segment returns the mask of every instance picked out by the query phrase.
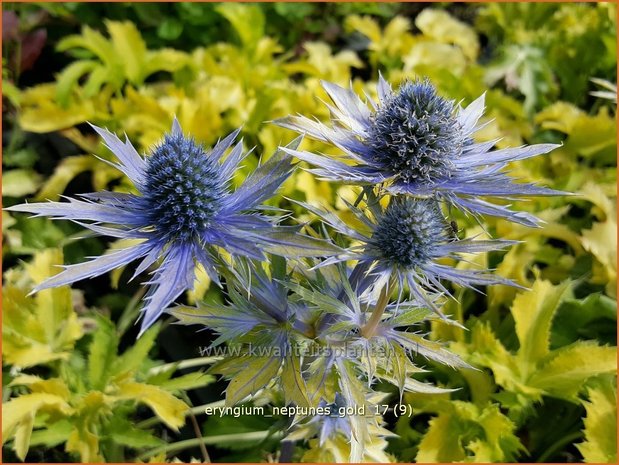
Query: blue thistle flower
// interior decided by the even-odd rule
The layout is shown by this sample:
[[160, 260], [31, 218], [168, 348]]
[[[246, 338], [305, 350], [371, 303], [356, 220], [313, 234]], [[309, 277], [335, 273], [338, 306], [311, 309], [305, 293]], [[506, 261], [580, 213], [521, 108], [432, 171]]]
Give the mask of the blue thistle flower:
[[504, 240], [453, 240], [449, 233], [449, 228], [437, 201], [433, 199], [418, 199], [408, 196], [393, 196], [387, 207], [383, 208], [373, 194], [368, 193], [367, 207], [363, 210], [349, 203], [349, 207], [365, 230], [356, 230], [348, 225], [332, 212], [319, 209], [311, 205], [299, 202], [304, 207], [318, 216], [328, 225], [357, 243], [343, 253], [323, 261], [319, 266], [324, 266], [344, 260], [358, 260], [355, 270], [355, 286], [361, 292], [374, 293], [393, 283], [397, 283], [401, 293], [407, 283], [411, 296], [441, 314], [436, 305], [436, 294], [451, 295], [440, 280], [446, 280], [470, 288], [475, 285], [516, 284], [511, 281], [482, 270], [461, 270], [439, 263], [440, 259], [447, 257], [457, 258], [462, 254], [500, 250], [515, 242]]
[[283, 149], [288, 153], [314, 166], [310, 171], [323, 179], [370, 185], [381, 184], [390, 194], [403, 194], [441, 199], [474, 216], [485, 215], [497, 216], [529, 226], [538, 226], [539, 220], [531, 214], [512, 211], [509, 207], [488, 202], [482, 197], [509, 200], [524, 196], [543, 196], [564, 194], [557, 191], [527, 183], [516, 183], [503, 171], [508, 163], [549, 152], [559, 146], [554, 144], [540, 144], [492, 151], [496, 141], [477, 143], [473, 142], [473, 135], [481, 127], [477, 124], [484, 111], [484, 94], [463, 110], [438, 95], [435, 88], [427, 81], [405, 82], [395, 93], [381, 75], [378, 84], [379, 104], [370, 101], [371, 109], [351, 90], [323, 81], [323, 86], [335, 105], [329, 105], [333, 122], [331, 127], [302, 116], [291, 116], [275, 122], [281, 126], [334, 145], [343, 151], [344, 155], [339, 159], [293, 149]]
[[[219, 261], [218, 247], [233, 255], [262, 260], [266, 251], [305, 255], [321, 254], [321, 243], [274, 224], [278, 217], [259, 215], [260, 203], [271, 197], [293, 170], [289, 155], [279, 151], [256, 169], [235, 192], [230, 189], [230, 181], [238, 165], [249, 153], [243, 150], [242, 141], [233, 146], [240, 130], [236, 130], [220, 142], [208, 154], [192, 139], [185, 136], [175, 119], [171, 131], [146, 159], [140, 156], [127, 138], [125, 142], [106, 130], [92, 126], [120, 162], [111, 164], [128, 176], [140, 194], [101, 192], [80, 195], [81, 199], [70, 198], [68, 202], [52, 202], [15, 205], [8, 210], [73, 221], [99, 234], [121, 239], [136, 239], [140, 242], [125, 249], [114, 251], [80, 264], [65, 266], [65, 270], [38, 285], [34, 291], [64, 285], [103, 274], [140, 258], [134, 277], [161, 259], [160, 265], [148, 282], [150, 286], [142, 312], [141, 334], [150, 327], [167, 307], [186, 290], [193, 287], [195, 262], [201, 264], [214, 282], [219, 283], [217, 268]], [[322, 253], [327, 253], [334, 248], [323, 248]], [[228, 156], [223, 156], [232, 147]]]
[[428, 184], [449, 177], [455, 168], [452, 159], [460, 156], [464, 142], [462, 135], [461, 126], [455, 117], [453, 103], [438, 96], [435, 89], [428, 81], [420, 83], [405, 82], [397, 93], [388, 96], [372, 117], [367, 140], [373, 162], [384, 166], [387, 170], [397, 174], [398, 180], [403, 184]]

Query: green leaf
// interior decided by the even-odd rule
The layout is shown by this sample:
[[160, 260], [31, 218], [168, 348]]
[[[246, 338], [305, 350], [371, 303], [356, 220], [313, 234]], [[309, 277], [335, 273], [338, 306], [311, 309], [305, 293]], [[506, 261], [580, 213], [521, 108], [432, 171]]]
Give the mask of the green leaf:
[[158, 71], [163, 71], [174, 72], [179, 70], [184, 66], [190, 63], [188, 55], [179, 51], [171, 49], [162, 49], [160, 50], [148, 52], [145, 67], [145, 76], [146, 76]]
[[77, 86], [80, 79], [86, 74], [94, 70], [98, 65], [98, 63], [92, 60], [80, 60], [72, 63], [64, 69], [56, 77], [56, 99], [61, 106], [66, 108], [69, 103], [69, 99]]
[[603, 222], [597, 222], [589, 229], [582, 231], [582, 244], [585, 249], [595, 256], [603, 268], [601, 275], [597, 280], [606, 283], [606, 290], [609, 295], [616, 297], [617, 267], [617, 263], [616, 259], [617, 253], [617, 220], [613, 217], [609, 217]]
[[496, 404], [489, 404], [481, 408], [467, 402], [457, 401], [444, 401], [440, 403], [440, 410], [438, 416], [430, 420], [430, 426], [419, 445], [416, 461], [425, 463], [434, 462], [441, 462], [445, 463], [458, 461], [471, 462], [512, 462], [524, 448], [515, 434], [515, 425], [505, 416], [501, 412]]
[[573, 344], [554, 351], [542, 362], [537, 372], [533, 374], [529, 380], [530, 385], [541, 389], [553, 396], [577, 402], [577, 394], [583, 389], [583, 385], [589, 378], [603, 374], [615, 373], [617, 369], [617, 353], [615, 347], [598, 346], [594, 341], [580, 341]]
[[74, 35], [68, 36], [60, 40], [57, 45], [57, 51], [65, 51], [76, 48], [82, 48], [87, 50], [105, 63], [114, 63], [116, 59], [112, 44], [100, 33], [87, 26], [85, 26], [82, 31], [82, 35]]
[[163, 440], [155, 436], [150, 432], [137, 428], [130, 422], [124, 418], [115, 416], [111, 420], [108, 426], [109, 435], [115, 443], [136, 449], [147, 447], [154, 447], [159, 446], [165, 442]]
[[21, 91], [15, 84], [7, 80], [3, 82], [3, 87], [2, 92], [3, 96], [7, 98], [10, 103], [14, 106], [19, 108], [20, 105]]
[[79, 155], [65, 158], [56, 166], [53, 173], [44, 183], [35, 199], [39, 201], [46, 201], [48, 200], [57, 201], [68, 185], [78, 174], [90, 170], [94, 170], [101, 162], [94, 157], [89, 155]]
[[72, 409], [65, 399], [56, 395], [47, 393], [32, 393], [22, 395], [3, 404], [2, 413], [2, 443], [6, 442], [9, 438], [14, 438], [14, 448], [19, 458], [23, 461], [27, 453], [34, 423], [35, 416], [39, 411], [49, 413], [53, 413], [61, 415], [71, 415]]
[[259, 40], [263, 37], [265, 29], [265, 19], [261, 9], [257, 5], [233, 3], [224, 3], [216, 6], [215, 10], [229, 21], [232, 25], [240, 38], [243, 45], [247, 50], [254, 50]]
[[82, 336], [82, 328], [74, 311], [70, 288], [66, 286], [43, 290], [32, 296], [28, 296], [33, 284], [37, 284], [60, 271], [57, 265], [63, 262], [62, 252], [52, 249], [48, 249], [35, 255], [32, 262], [24, 266], [25, 273], [19, 286], [6, 279], [3, 291], [3, 321], [2, 332], [4, 361], [16, 367], [22, 368], [47, 363], [52, 360], [67, 358], [76, 341]]
[[553, 96], [557, 93], [558, 87], [555, 82], [552, 70], [549, 64], [544, 50], [536, 45], [518, 43], [520, 44], [509, 44], [502, 49], [502, 58], [494, 64], [486, 68], [485, 82], [492, 87], [498, 80], [505, 80], [510, 87], [518, 89], [525, 97], [524, 108], [530, 113], [544, 104], [548, 96]]
[[71, 421], [67, 419], [63, 419], [52, 423], [46, 423], [46, 428], [33, 431], [30, 442], [30, 446], [44, 445], [50, 448], [67, 441], [73, 427], [73, 425]]
[[583, 299], [566, 299], [560, 307], [554, 319], [551, 340], [551, 347], [561, 347], [575, 342], [579, 339], [596, 339], [604, 343], [611, 343], [616, 341], [617, 302], [603, 294], [598, 293], [590, 295]]
[[23, 461], [24, 461], [30, 445], [30, 441], [35, 419], [35, 412], [27, 412], [22, 418], [19, 426], [16, 430], [14, 436], [13, 448], [17, 456]]
[[116, 87], [120, 87], [120, 82], [123, 76], [119, 73], [111, 75], [109, 69], [104, 67], [98, 67], [89, 75], [83, 87], [83, 92], [86, 97], [92, 97], [99, 93], [104, 85], [108, 82], [114, 83]]
[[103, 391], [109, 379], [113, 367], [117, 359], [118, 338], [116, 334], [116, 330], [112, 322], [100, 316], [97, 320], [97, 329], [94, 334], [93, 339], [89, 347], [88, 366], [88, 375], [91, 388]]
[[132, 382], [127, 382], [120, 385], [117, 394], [119, 398], [136, 401], [145, 404], [167, 425], [172, 429], [176, 430], [185, 423], [185, 414], [190, 407], [182, 401], [160, 387], [142, 383]]
[[148, 354], [153, 346], [160, 329], [160, 325], [158, 322], [148, 330], [129, 348], [121, 355], [114, 360], [111, 370], [111, 375], [119, 377], [137, 370], [148, 360]]
[[159, 26], [157, 29], [157, 33], [160, 38], [167, 40], [174, 40], [178, 38], [182, 34], [183, 30], [183, 25], [180, 21], [175, 18], [167, 18], [159, 24]]
[[549, 352], [550, 334], [552, 319], [562, 300], [567, 297], [571, 289], [571, 283], [567, 281], [554, 287], [549, 281], [536, 280], [531, 290], [520, 293], [514, 300], [511, 311], [514, 318], [516, 331], [520, 344], [518, 355], [522, 368], [526, 371], [522, 373], [526, 378], [528, 367], [534, 368], [537, 362], [546, 356]]
[[147, 51], [145, 43], [135, 25], [128, 21], [123, 22], [107, 21], [105, 23], [111, 37], [116, 56], [121, 57], [127, 79], [134, 84], [141, 84], [144, 78], [144, 65]]
[[608, 108], [602, 107], [597, 115], [591, 116], [584, 114], [574, 122], [566, 144], [566, 149], [572, 150], [599, 163], [611, 163], [616, 159], [611, 156], [617, 151], [617, 130], [614, 118], [608, 114]]
[[40, 186], [42, 179], [41, 175], [32, 170], [24, 169], [15, 169], [4, 172], [2, 175], [2, 196], [18, 197], [22, 197], [35, 192]]
[[75, 125], [89, 120], [93, 120], [96, 112], [95, 107], [95, 102], [90, 100], [83, 100], [72, 102], [65, 108], [57, 105], [55, 101], [56, 93], [55, 85], [51, 84], [42, 84], [35, 87], [27, 89], [22, 92], [22, 110], [19, 112], [18, 119], [20, 127], [25, 131], [40, 133], [52, 132], [57, 130], [69, 128]]
[[576, 445], [583, 456], [585, 462], [592, 463], [617, 463], [617, 427], [616, 414], [617, 408], [616, 387], [610, 381], [588, 390], [589, 401], [584, 403], [587, 414], [584, 423], [585, 442]]
[[421, 12], [415, 19], [415, 25], [427, 36], [441, 43], [454, 44], [461, 48], [469, 60], [476, 60], [479, 50], [479, 42], [475, 30], [468, 25], [454, 18], [447, 11], [430, 8], [425, 8]]

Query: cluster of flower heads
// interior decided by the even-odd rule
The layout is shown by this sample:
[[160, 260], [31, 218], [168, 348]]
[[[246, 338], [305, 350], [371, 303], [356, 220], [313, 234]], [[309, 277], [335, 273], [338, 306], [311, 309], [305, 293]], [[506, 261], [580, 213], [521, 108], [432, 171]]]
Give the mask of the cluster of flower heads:
[[[485, 105], [483, 96], [464, 109], [440, 96], [428, 81], [405, 82], [395, 93], [381, 76], [378, 83], [378, 102], [365, 103], [351, 90], [324, 82], [324, 88], [333, 101], [331, 126], [298, 115], [279, 120], [277, 124], [342, 149], [341, 159], [299, 150], [300, 137], [259, 165], [235, 191], [230, 183], [239, 164], [248, 154], [235, 131], [206, 152], [196, 141], [183, 134], [178, 121], [148, 157], [140, 156], [128, 140], [124, 142], [110, 132], [93, 126], [119, 161], [113, 164], [135, 184], [135, 193], [102, 192], [86, 194], [68, 201], [16, 205], [8, 210], [71, 220], [98, 234], [135, 241], [133, 245], [66, 268], [34, 290], [63, 285], [102, 274], [139, 259], [134, 277], [151, 269], [141, 322], [142, 333], [193, 284], [195, 265], [202, 265], [215, 284], [226, 283], [227, 305], [180, 306], [167, 310], [182, 323], [204, 325], [219, 334], [215, 344], [229, 343], [242, 344], [244, 351], [217, 364], [213, 370], [231, 378], [226, 400], [233, 403], [258, 394], [273, 384], [283, 392], [286, 403], [307, 406], [344, 405], [371, 405], [377, 393], [371, 388], [375, 379], [386, 380], [405, 390], [436, 392], [438, 388], [413, 380], [412, 375], [423, 370], [414, 363], [418, 355], [452, 366], [466, 366], [461, 360], [409, 328], [440, 314], [441, 298], [450, 293], [446, 281], [467, 287], [512, 283], [486, 270], [462, 270], [444, 264], [443, 258], [506, 248], [510, 241], [462, 239], [455, 236], [443, 211], [455, 207], [479, 219], [488, 214], [533, 227], [540, 222], [531, 215], [488, 200], [509, 200], [525, 196], [559, 194], [551, 189], [515, 181], [504, 172], [508, 163], [551, 151], [556, 146], [548, 144], [492, 151], [496, 141], [476, 143], [473, 138]], [[320, 239], [302, 234], [299, 227], [282, 225], [283, 211], [263, 206], [294, 170], [293, 157], [311, 164], [309, 171], [324, 179], [364, 186], [356, 204], [347, 204], [357, 221], [353, 227], [331, 211], [298, 203], [351, 243], [343, 249], [328, 237]], [[299, 438], [318, 434], [321, 445], [334, 434], [350, 443], [350, 460], [361, 461], [365, 443], [381, 426], [375, 416], [295, 418]]]

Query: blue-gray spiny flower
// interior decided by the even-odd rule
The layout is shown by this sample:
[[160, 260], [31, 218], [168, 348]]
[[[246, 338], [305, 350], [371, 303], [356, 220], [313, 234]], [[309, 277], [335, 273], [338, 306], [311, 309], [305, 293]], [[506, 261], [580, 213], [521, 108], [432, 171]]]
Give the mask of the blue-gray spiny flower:
[[556, 148], [556, 144], [540, 144], [492, 151], [496, 141], [474, 143], [473, 138], [484, 110], [484, 94], [464, 109], [441, 97], [428, 81], [406, 82], [395, 93], [381, 75], [378, 84], [378, 104], [370, 101], [370, 108], [354, 92], [331, 83], [323, 82], [323, 86], [335, 105], [329, 105], [334, 124], [329, 126], [302, 116], [293, 116], [277, 121], [279, 125], [332, 144], [344, 152], [340, 160], [309, 152], [290, 149], [284, 150], [315, 167], [308, 170], [324, 179], [356, 184], [381, 185], [392, 194], [404, 194], [442, 199], [462, 210], [476, 216], [485, 215], [497, 216], [529, 226], [537, 226], [540, 220], [525, 212], [515, 212], [507, 206], [488, 202], [485, 197], [510, 201], [521, 196], [542, 196], [563, 194], [557, 191], [527, 183], [515, 183], [504, 171], [508, 163], [546, 153]]
[[230, 184], [238, 164], [250, 153], [243, 150], [242, 141], [233, 145], [239, 133], [235, 131], [221, 141], [208, 153], [194, 140], [184, 135], [179, 124], [175, 119], [171, 131], [147, 158], [140, 156], [128, 139], [124, 142], [106, 130], [92, 126], [118, 159], [118, 163], [111, 163], [132, 181], [139, 193], [100, 192], [80, 195], [81, 199], [70, 198], [68, 202], [55, 202], [23, 204], [7, 208], [12, 211], [26, 212], [41, 216], [71, 220], [99, 234], [121, 239], [133, 239], [138, 241], [135, 245], [108, 253], [81, 264], [65, 266], [65, 270], [37, 286], [34, 291], [68, 284], [103, 274], [140, 258], [134, 277], [160, 260], [160, 265], [146, 284], [150, 285], [142, 312], [141, 334], [150, 327], [166, 308], [186, 290], [193, 287], [195, 262], [203, 266], [213, 281], [218, 282], [219, 247], [233, 255], [263, 260], [265, 250], [275, 253], [298, 255], [317, 255], [331, 253], [335, 248], [298, 234], [288, 228], [277, 226], [278, 217], [260, 214], [261, 203], [272, 196], [293, 170], [290, 157], [280, 150], [252, 173], [239, 188], [232, 191]]
[[357, 243], [344, 253], [324, 260], [319, 266], [323, 266], [343, 260], [358, 260], [357, 267], [364, 272], [357, 285], [360, 290], [375, 293], [396, 282], [401, 292], [407, 285], [412, 297], [440, 313], [436, 303], [436, 294], [451, 295], [441, 281], [445, 280], [470, 288], [476, 285], [506, 284], [516, 285], [510, 281], [483, 270], [470, 270], [458, 269], [439, 263], [440, 259], [447, 257], [457, 258], [462, 254], [499, 250], [511, 245], [514, 241], [496, 240], [454, 240], [450, 237], [447, 223], [437, 201], [433, 199], [418, 199], [408, 196], [392, 196], [387, 207], [382, 207], [377, 198], [368, 192], [368, 200], [364, 210], [349, 204], [350, 209], [358, 219], [364, 230], [354, 229], [332, 212], [319, 209], [311, 205], [299, 202], [303, 207], [317, 215], [327, 224]]

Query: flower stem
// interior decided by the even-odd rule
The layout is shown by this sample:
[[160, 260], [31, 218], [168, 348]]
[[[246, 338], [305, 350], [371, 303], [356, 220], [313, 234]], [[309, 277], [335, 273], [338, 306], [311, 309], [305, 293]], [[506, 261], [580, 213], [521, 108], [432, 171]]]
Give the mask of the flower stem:
[[381, 320], [390, 298], [392, 290], [392, 282], [391, 278], [381, 291], [380, 295], [369, 319], [365, 325], [361, 329], [361, 335], [367, 339], [370, 339], [374, 334]]
[[200, 429], [199, 425], [193, 412], [190, 409], [189, 416], [196, 435], [196, 438], [200, 440], [199, 444], [201, 452], [203, 456], [203, 463], [212, 463], [205, 444]]
[[270, 436], [276, 438], [282, 433], [268, 431], [260, 431], [211, 436], [190, 439], [163, 445], [145, 452], [138, 457], [138, 460], [144, 461], [151, 457], [163, 452], [168, 454], [189, 448], [199, 446], [199, 444], [217, 444], [233, 442], [237, 443], [247, 441], [260, 441]]
[[556, 453], [568, 445], [581, 438], [582, 438], [583, 434], [581, 431], [576, 431], [561, 438], [550, 446], [544, 453], [542, 453], [536, 461], [538, 463], [544, 463]]
[[162, 372], [174, 367], [178, 370], [181, 370], [194, 367], [206, 365], [214, 363], [222, 359], [222, 356], [213, 356], [209, 357], [200, 357], [189, 359], [184, 360], [180, 362], [173, 362], [157, 366], [150, 369], [148, 373], [150, 375], [155, 375]]

